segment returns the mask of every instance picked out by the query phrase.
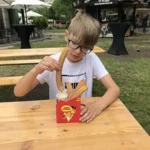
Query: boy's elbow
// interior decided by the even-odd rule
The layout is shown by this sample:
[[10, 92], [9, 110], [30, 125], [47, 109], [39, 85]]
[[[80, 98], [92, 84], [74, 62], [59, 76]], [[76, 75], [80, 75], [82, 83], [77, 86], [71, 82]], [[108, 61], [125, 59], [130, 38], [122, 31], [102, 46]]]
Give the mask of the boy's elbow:
[[121, 91], [119, 87], [117, 86], [116, 85], [115, 91], [117, 94], [119, 98]]
[[21, 97], [25, 95], [26, 94], [21, 93], [16, 87], [15, 85], [14, 91], [13, 91], [15, 96], [17, 97]]

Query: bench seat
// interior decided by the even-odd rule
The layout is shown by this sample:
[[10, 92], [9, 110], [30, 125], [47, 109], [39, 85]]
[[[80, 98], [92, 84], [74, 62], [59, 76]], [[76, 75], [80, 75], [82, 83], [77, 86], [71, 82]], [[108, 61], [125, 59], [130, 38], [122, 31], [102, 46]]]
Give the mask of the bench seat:
[[[64, 48], [65, 47], [61, 47], [57, 48], [42, 48], [34, 49], [36, 48], [32, 49], [24, 49], [22, 50], [18, 49], [4, 50], [0, 50], [0, 58], [2, 59], [6, 58], [23, 57], [27, 57], [27, 58], [35, 56], [49, 56], [57, 53], [62, 51]], [[34, 59], [33, 57], [33, 59], [13, 60], [0, 60], [0, 66], [9, 65], [13, 65], [34, 64], [39, 63], [41, 59]], [[94, 46], [93, 52], [97, 54], [97, 53], [101, 53], [106, 52], [103, 49], [97, 46]]]
[[12, 85], [16, 85], [16, 83], [23, 77], [21, 76], [13, 76], [11, 77], [0, 77], [0, 86], [5, 86]]
[[[0, 77], [0, 86], [5, 86], [16, 85], [17, 83], [23, 76], [13, 76], [11, 77]], [[93, 77], [93, 79], [96, 79], [96, 77]]]
[[9, 60], [5, 61], [7, 60], [0, 61], [0, 66], [9, 65], [21, 65], [32, 64], [36, 64], [40, 62], [42, 60], [40, 59], [27, 59], [25, 60]]

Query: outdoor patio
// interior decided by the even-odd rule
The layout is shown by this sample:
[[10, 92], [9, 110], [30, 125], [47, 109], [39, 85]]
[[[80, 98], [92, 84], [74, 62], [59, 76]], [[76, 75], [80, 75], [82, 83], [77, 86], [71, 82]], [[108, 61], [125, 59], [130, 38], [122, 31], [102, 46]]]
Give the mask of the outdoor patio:
[[[150, 45], [149, 34], [144, 34], [142, 33], [137, 36], [129, 37], [125, 37], [125, 42], [129, 55], [122, 55], [118, 56], [109, 54], [107, 52], [103, 54], [99, 54], [99, 56], [102, 60], [108, 70], [121, 89], [121, 99], [130, 111], [140, 123], [146, 131], [150, 134], [150, 124], [149, 113], [150, 107], [149, 82], [150, 84], [149, 75], [150, 73], [148, 67], [150, 63], [150, 52], [149, 54]], [[16, 66], [0, 66], [0, 72], [1, 76], [8, 76], [23, 75], [34, 66], [32, 65], [18, 65]], [[41, 43], [42, 42], [31, 42], [31, 46], [34, 48], [51, 47], [61, 47], [67, 45], [64, 41], [63, 35], [57, 35], [58, 38], [45, 40]], [[14, 100], [18, 101], [23, 99], [15, 98], [13, 95], [13, 86], [11, 87], [0, 87], [0, 99], [3, 101], [9, 101]], [[101, 47], [107, 51], [112, 41], [112, 38], [100, 38], [97, 45]], [[94, 81], [94, 87], [93, 92], [94, 96], [100, 96], [104, 94], [105, 89], [102, 88], [97, 81]], [[13, 47], [18, 48], [21, 46], [18, 44]], [[98, 89], [101, 88], [101, 93]], [[36, 58], [41, 58], [40, 56]], [[18, 71], [19, 68], [19, 73]]]
[[[47, 4], [49, 0], [42, 1], [36, 0], [6, 0], [10, 2], [5, 4], [5, 0], [0, 0], [0, 17], [0, 57], [0, 129], [0, 149], [5, 150], [18, 150], [31, 149], [35, 150], [50, 149], [75, 150], [97, 150], [101, 149], [124, 150], [149, 150], [150, 128], [150, 66], [150, 22], [149, 13], [150, 1], [135, 0], [131, 1], [127, 0], [112, 0], [94, 1], [90, 0], [86, 1], [77, 1], [79, 0], [67, 1], [55, 0], [51, 3]], [[69, 24], [73, 22], [71, 19], [75, 14], [75, 12], [88, 13], [99, 21], [101, 28], [98, 41], [93, 47], [93, 49], [73, 39], [71, 33], [65, 40], [64, 34]], [[88, 77], [86, 73], [82, 73], [84, 66], [80, 68], [82, 74], [85, 74], [85, 79], [73, 82], [69, 79], [64, 79], [64, 76], [70, 76], [79, 78], [77, 74], [71, 74], [76, 64], [81, 61], [85, 59], [81, 57], [78, 61], [83, 51], [86, 59], [91, 49], [98, 56], [115, 82], [118, 86], [115, 85], [109, 76], [104, 76], [96, 81], [97, 69], [101, 75], [98, 65], [92, 70], [89, 66], [87, 70], [92, 73], [90, 80], [93, 85], [92, 90], [92, 95], [83, 97], [84, 92], [90, 88], [86, 84]], [[51, 82], [42, 84], [38, 84], [37, 75], [45, 70], [48, 72], [55, 71], [52, 73], [57, 92], [52, 99], [48, 96], [53, 94], [54, 87]], [[56, 62], [48, 57], [42, 58], [45, 56], [50, 56], [60, 52], [65, 55], [58, 60], [62, 67], [66, 66], [65, 58], [71, 64], [69, 67], [70, 73], [67, 74], [63, 69], [58, 71], [55, 67], [56, 64], [48, 62]], [[63, 88], [67, 91], [68, 97], [65, 99], [55, 96], [64, 92]], [[80, 28], [88, 27], [89, 23], [83, 24]], [[42, 80], [50, 81], [50, 75]], [[115, 93], [117, 98], [112, 102]], [[35, 67], [42, 59], [43, 64], [41, 63]], [[121, 91], [119, 98], [116, 94]], [[88, 117], [92, 120], [83, 120]], [[96, 56], [90, 63], [96, 60]], [[42, 4], [47, 7], [41, 8]], [[78, 52], [79, 56], [73, 55]], [[40, 8], [34, 10], [35, 6]], [[146, 9], [141, 11], [141, 7]], [[90, 61], [85, 60], [85, 64]], [[81, 81], [83, 83], [79, 89]], [[70, 49], [65, 48], [68, 45]], [[18, 11], [14, 8], [21, 9]], [[68, 50], [72, 51], [67, 54]], [[68, 39], [68, 43], [66, 43], [66, 39]], [[111, 102], [111, 105], [106, 104]], [[25, 78], [22, 77], [26, 74]]]

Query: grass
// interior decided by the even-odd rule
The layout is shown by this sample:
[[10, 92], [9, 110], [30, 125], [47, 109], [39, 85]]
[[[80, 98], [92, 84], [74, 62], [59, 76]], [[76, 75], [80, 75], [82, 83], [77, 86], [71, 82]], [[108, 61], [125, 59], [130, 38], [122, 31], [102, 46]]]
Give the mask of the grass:
[[56, 28], [52, 29], [46, 30], [46, 32], [57, 33], [64, 33], [66, 29], [65, 28], [63, 29], [57, 29]]
[[[146, 131], [150, 134], [150, 97], [150, 71], [149, 67], [150, 61], [150, 54], [149, 50], [150, 48], [150, 44], [149, 35], [142, 35], [142, 34], [138, 36], [125, 38], [125, 42], [129, 53], [129, 55], [124, 55], [118, 56], [112, 55], [107, 53], [98, 55], [101, 59], [105, 66], [121, 89], [121, 94], [120, 98], [129, 110], [142, 126]], [[0, 76], [6, 76], [23, 75], [34, 66], [32, 65], [19, 65], [15, 66], [0, 66]], [[47, 41], [36, 43], [32, 43], [32, 47], [50, 47], [67, 46], [62, 36], [60, 36], [58, 40]], [[14, 97], [12, 93], [13, 89], [13, 85], [9, 87], [0, 87], [0, 100], [2, 101], [21, 100]], [[98, 81], [94, 81], [93, 96], [101, 96], [104, 94], [105, 90], [101, 84], [100, 85]], [[111, 38], [102, 38], [98, 41], [97, 45], [107, 50], [111, 44], [112, 40]], [[138, 48], [141, 52], [136, 52]], [[14, 46], [19, 48], [19, 45]]]

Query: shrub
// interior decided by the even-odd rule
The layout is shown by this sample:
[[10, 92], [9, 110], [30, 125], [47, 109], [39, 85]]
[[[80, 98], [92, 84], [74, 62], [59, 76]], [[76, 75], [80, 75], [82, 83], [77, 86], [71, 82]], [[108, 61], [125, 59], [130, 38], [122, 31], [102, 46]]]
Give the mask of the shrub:
[[33, 20], [33, 24], [35, 24], [38, 29], [46, 29], [48, 26], [48, 19], [45, 17], [34, 17]]

